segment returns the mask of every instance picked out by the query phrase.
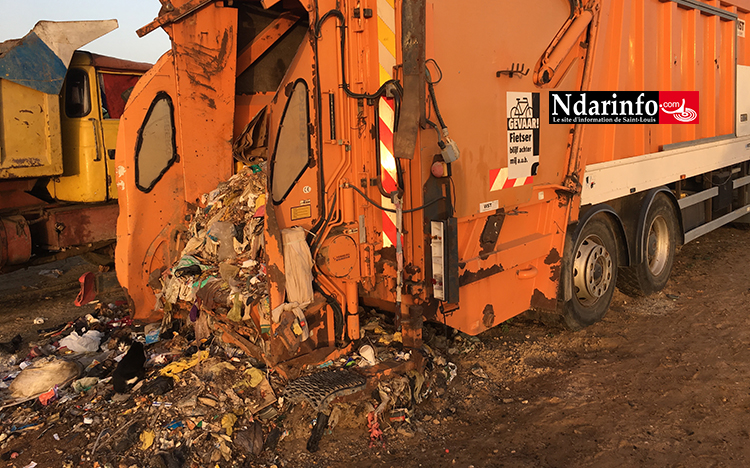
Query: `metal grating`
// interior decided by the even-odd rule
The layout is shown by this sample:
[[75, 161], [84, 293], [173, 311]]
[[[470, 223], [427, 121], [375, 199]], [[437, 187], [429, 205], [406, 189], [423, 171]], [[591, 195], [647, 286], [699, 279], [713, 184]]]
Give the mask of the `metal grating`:
[[306, 400], [319, 411], [323, 410], [333, 398], [354, 393], [363, 389], [366, 384], [366, 379], [355, 371], [341, 369], [341, 370], [325, 371], [301, 377], [289, 383], [284, 392], [284, 397], [291, 402]]

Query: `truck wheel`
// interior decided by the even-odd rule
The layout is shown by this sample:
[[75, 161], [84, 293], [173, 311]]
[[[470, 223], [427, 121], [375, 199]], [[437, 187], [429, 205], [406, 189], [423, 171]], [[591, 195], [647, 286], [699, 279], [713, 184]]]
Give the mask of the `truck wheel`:
[[620, 268], [620, 276], [618, 282], [618, 287], [622, 292], [631, 296], [638, 296], [649, 295], [662, 290], [668, 281], [673, 264], [676, 250], [678, 222], [674, 208], [666, 196], [659, 194], [654, 200], [650, 208], [643, 225], [644, 232], [639, 233], [644, 241], [642, 247], [641, 262], [633, 266]]
[[573, 249], [573, 257], [568, 264], [565, 279], [569, 283], [572, 293], [572, 298], [564, 303], [563, 313], [566, 324], [572, 329], [577, 330], [593, 324], [604, 317], [612, 300], [617, 278], [617, 242], [610, 222], [606, 218], [600, 217], [593, 219], [586, 224], [578, 236]]

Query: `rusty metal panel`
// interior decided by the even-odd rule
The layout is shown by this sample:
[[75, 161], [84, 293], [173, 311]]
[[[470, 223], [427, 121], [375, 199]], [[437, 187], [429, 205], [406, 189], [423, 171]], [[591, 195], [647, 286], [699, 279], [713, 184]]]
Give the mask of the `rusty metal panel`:
[[41, 21], [25, 37], [0, 43], [0, 131], [0, 178], [14, 178], [58, 175], [63, 172], [59, 102], [58, 95], [62, 88], [69, 64], [76, 49], [117, 28], [117, 20], [63, 22]]
[[4, 79], [0, 79], [0, 179], [57, 175], [63, 173], [63, 165], [58, 94], [47, 94]]
[[32, 248], [32, 241], [28, 223], [24, 217], [19, 215], [0, 218], [0, 268], [6, 265], [14, 265], [24, 263], [30, 259]]
[[[189, 16], [165, 23], [173, 42], [173, 50], [163, 55], [150, 71], [145, 74], [134, 88], [120, 123], [116, 156], [116, 171], [118, 195], [122, 208], [118, 222], [116, 265], [119, 280], [136, 306], [135, 315], [143, 320], [154, 314], [153, 308], [156, 298], [148, 286], [149, 276], [172, 264], [182, 248], [185, 216], [193, 212], [202, 195], [212, 190], [232, 174], [232, 147], [235, 105], [235, 82], [237, 10], [219, 5], [197, 9]], [[178, 159], [147, 194], [135, 187], [135, 144], [150, 105], [157, 93], [163, 91], [168, 93], [179, 110], [174, 117]], [[197, 2], [178, 2], [193, 5]]]
[[32, 225], [31, 229], [36, 243], [41, 247], [51, 250], [60, 250], [79, 245], [115, 239], [116, 235], [116, 225], [118, 213], [118, 205], [114, 203], [96, 205], [80, 205], [52, 208], [45, 211], [44, 221]]

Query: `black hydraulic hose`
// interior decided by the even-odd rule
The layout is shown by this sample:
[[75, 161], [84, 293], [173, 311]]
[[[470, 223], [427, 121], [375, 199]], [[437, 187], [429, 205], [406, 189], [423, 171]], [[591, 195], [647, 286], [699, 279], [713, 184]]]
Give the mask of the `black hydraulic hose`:
[[[330, 222], [333, 213], [337, 198], [337, 192], [334, 192], [333, 198], [330, 209], [329, 208], [328, 214], [325, 220], [318, 231], [311, 231], [312, 234], [316, 235], [323, 232]], [[311, 251], [314, 255], [316, 253], [317, 247], [320, 241], [317, 237], [311, 243]]]
[[[349, 188], [354, 190], [360, 195], [368, 202], [377, 208], [383, 211], [394, 213], [398, 212], [394, 209], [387, 208], [380, 205], [376, 202], [368, 197], [365, 193], [355, 186], [350, 184], [346, 184], [343, 188]], [[447, 197], [441, 196], [418, 207], [402, 210], [402, 213], [410, 213], [418, 211], [423, 209]]]
[[574, 18], [576, 10], [581, 7], [580, 6], [580, 0], [569, 0], [570, 8], [569, 18], [571, 19]]
[[[442, 79], [442, 72], [437, 63], [434, 59], [428, 59], [425, 63], [425, 67], [426, 79], [428, 86], [428, 90], [433, 107], [434, 107], [436, 116], [440, 125], [443, 129], [448, 128], [444, 121], [440, 112], [435, 94], [434, 88], [434, 84], [439, 83]], [[432, 62], [440, 74], [440, 76], [437, 80], [433, 82], [431, 78], [431, 75], [427, 66], [428, 62]]]
[[334, 335], [336, 340], [343, 340], [344, 316], [341, 306], [337, 300], [332, 296], [326, 293], [317, 281], [313, 280], [313, 289], [323, 295], [333, 311], [334, 321]]
[[437, 124], [428, 119], [426, 119], [426, 123], [430, 125], [436, 132], [438, 137], [438, 141], [440, 142], [442, 138], [442, 135], [439, 128]]
[[[319, 232], [326, 217], [325, 194], [325, 176], [323, 156], [323, 138], [316, 138], [316, 143], [318, 155], [319, 172], [318, 191], [319, 205], [321, 208], [321, 218], [311, 228], [311, 233]], [[319, 129], [323, 129], [322, 118], [322, 99], [320, 73], [315, 73], [315, 94], [316, 116], [317, 124]], [[319, 61], [317, 34], [312, 42], [315, 70], [320, 70]], [[315, 16], [318, 17], [319, 13], [317, 3], [315, 3]]]
[[394, 158], [397, 174], [397, 183], [399, 188], [401, 188], [405, 187], [403, 173], [403, 169], [401, 165], [401, 162], [400, 158]]
[[355, 93], [350, 90], [346, 79], [345, 40], [345, 31], [346, 27], [344, 14], [339, 10], [333, 9], [324, 14], [316, 24], [315, 29], [315, 34], [316, 38], [320, 36], [320, 31], [324, 22], [332, 16], [337, 18], [340, 23], [340, 49], [342, 69], [342, 88], [348, 96], [357, 99], [376, 99], [384, 95], [389, 85], [393, 85], [397, 91], [398, 98], [399, 100], [402, 93], [402, 89], [398, 80], [392, 79], [384, 82], [376, 92], [372, 94], [362, 93]]
[[[401, 98], [403, 93], [403, 90], [399, 81], [394, 79], [389, 80], [383, 83], [376, 92], [372, 94], [360, 93], [355, 93], [350, 90], [346, 77], [345, 42], [346, 38], [345, 33], [346, 24], [344, 15], [340, 10], [332, 9], [327, 12], [316, 22], [314, 31], [316, 40], [320, 36], [321, 28], [325, 21], [332, 17], [338, 18], [340, 25], [340, 49], [342, 73], [341, 79], [342, 83], [341, 86], [347, 96], [357, 99], [363, 99], [374, 100], [384, 96], [389, 86], [393, 86], [395, 90], [394, 101], [394, 128], [398, 128], [398, 122]], [[379, 148], [375, 147], [378, 159], [378, 179], [380, 179], [380, 159]], [[385, 196], [390, 196], [382, 188], [382, 184], [379, 183], [380, 192]]]

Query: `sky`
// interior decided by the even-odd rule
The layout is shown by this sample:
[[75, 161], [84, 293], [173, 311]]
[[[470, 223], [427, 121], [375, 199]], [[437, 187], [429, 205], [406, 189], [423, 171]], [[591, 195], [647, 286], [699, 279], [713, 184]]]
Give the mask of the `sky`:
[[155, 19], [161, 7], [160, 0], [0, 0], [0, 42], [23, 37], [41, 20], [69, 21], [80, 20], [117, 19], [119, 24], [119, 28], [81, 48], [83, 50], [130, 60], [153, 63], [170, 48], [169, 36], [160, 28], [139, 39], [135, 31]]

